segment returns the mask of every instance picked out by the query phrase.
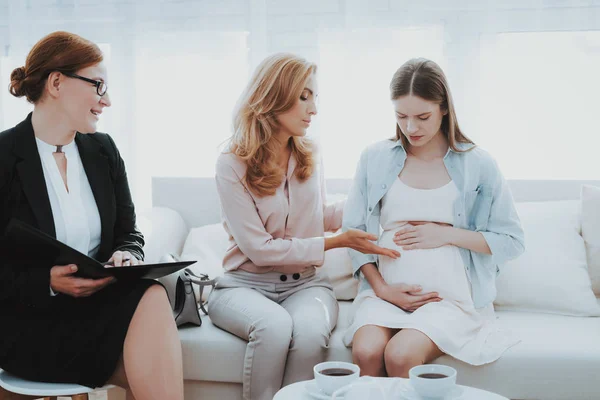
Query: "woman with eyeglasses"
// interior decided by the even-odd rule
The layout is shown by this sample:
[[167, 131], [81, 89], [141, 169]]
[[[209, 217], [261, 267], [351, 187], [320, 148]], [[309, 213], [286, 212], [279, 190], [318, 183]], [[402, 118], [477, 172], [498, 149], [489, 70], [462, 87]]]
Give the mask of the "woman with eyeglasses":
[[[107, 88], [107, 73], [102, 54], [97, 45], [77, 35], [65, 32], [55, 32], [43, 38], [31, 49], [24, 67], [17, 68], [11, 73], [10, 93], [17, 97], [24, 97], [35, 106], [33, 111], [17, 126], [0, 133], [0, 235], [4, 235], [9, 219], [15, 218], [35, 227], [83, 253], [103, 262], [110, 261], [117, 267], [142, 264], [144, 239], [138, 229], [124, 164], [115, 143], [109, 135], [95, 132], [101, 113], [112, 104]], [[108, 278], [94, 280], [75, 277], [77, 265], [35, 265], [3, 256], [0, 262], [0, 368], [26, 379], [45, 382], [75, 383], [96, 388], [110, 383], [127, 389], [129, 399], [183, 399], [182, 355], [176, 327], [164, 288], [153, 280], [121, 282]], [[10, 254], [7, 237], [0, 236], [0, 254]]]

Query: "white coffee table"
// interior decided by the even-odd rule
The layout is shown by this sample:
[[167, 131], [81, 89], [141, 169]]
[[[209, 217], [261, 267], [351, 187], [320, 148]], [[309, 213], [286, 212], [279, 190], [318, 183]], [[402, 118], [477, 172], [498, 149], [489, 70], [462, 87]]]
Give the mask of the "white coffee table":
[[[305, 385], [314, 383], [314, 379], [309, 381], [303, 381], [285, 387], [278, 391], [273, 399], [274, 400], [315, 400], [315, 398], [306, 392]], [[459, 400], [509, 400], [508, 398], [486, 391], [466, 386], [459, 386], [464, 390]], [[382, 385], [384, 389], [386, 388], [390, 388], [394, 385], [399, 385], [398, 381], [408, 381], [408, 379], [400, 378], [376, 378]], [[401, 400], [400, 393], [398, 396], [388, 397], [389, 400]]]

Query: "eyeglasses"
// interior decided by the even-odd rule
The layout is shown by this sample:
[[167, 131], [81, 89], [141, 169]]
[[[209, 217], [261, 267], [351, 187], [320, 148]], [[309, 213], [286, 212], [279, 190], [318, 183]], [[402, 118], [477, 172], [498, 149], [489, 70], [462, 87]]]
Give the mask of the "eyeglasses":
[[96, 88], [97, 93], [99, 96], [103, 96], [106, 94], [107, 90], [107, 85], [105, 82], [97, 80], [90, 79], [73, 73], [65, 73], [63, 72], [64, 75], [69, 77], [78, 79], [94, 84]]

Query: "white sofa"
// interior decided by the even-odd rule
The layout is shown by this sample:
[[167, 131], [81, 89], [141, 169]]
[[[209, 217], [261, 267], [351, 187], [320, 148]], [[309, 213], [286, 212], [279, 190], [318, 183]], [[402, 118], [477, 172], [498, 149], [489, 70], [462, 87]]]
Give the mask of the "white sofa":
[[[436, 362], [453, 366], [458, 370], [459, 383], [495, 392], [512, 399], [561, 400], [585, 400], [600, 399], [600, 380], [596, 377], [600, 370], [600, 317], [578, 317], [543, 313], [501, 310], [497, 312], [499, 325], [509, 329], [521, 336], [522, 342], [509, 349], [501, 359], [494, 363], [480, 367], [473, 367], [446, 356], [439, 358]], [[149, 261], [157, 260], [166, 253], [181, 253], [190, 228], [219, 222], [219, 206], [213, 180], [206, 178], [155, 178], [153, 182], [153, 209], [139, 215], [140, 227], [147, 237], [146, 255]], [[181, 327], [180, 334], [183, 350], [186, 399], [241, 399], [242, 365], [247, 342], [214, 326], [208, 316], [203, 316], [203, 325], [199, 327]], [[516, 201], [549, 201], [578, 199], [582, 181], [511, 181], [510, 184]], [[331, 338], [328, 359], [351, 361], [351, 350], [343, 345], [341, 339], [350, 311], [351, 301], [340, 301], [340, 315], [337, 326]], [[350, 182], [345, 180], [328, 181], [328, 192], [333, 193], [345, 193]], [[205, 265], [211, 271], [219, 271], [219, 265]], [[215, 260], [204, 259], [199, 262], [215, 264]], [[600, 182], [586, 182], [600, 187]]]

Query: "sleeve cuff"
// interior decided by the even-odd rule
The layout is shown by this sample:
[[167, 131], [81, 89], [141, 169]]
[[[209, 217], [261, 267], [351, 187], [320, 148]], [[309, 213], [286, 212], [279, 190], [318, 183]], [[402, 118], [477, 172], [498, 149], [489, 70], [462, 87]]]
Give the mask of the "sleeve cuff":
[[309, 259], [314, 260], [314, 264], [319, 266], [324, 263], [325, 249], [325, 237], [316, 237], [314, 238], [310, 238], [305, 240], [309, 240], [308, 251]]
[[377, 264], [377, 257], [372, 254], [364, 254], [352, 249], [348, 249], [352, 261], [353, 267], [353, 276], [358, 279], [360, 272], [360, 268], [364, 265], [370, 263]]

